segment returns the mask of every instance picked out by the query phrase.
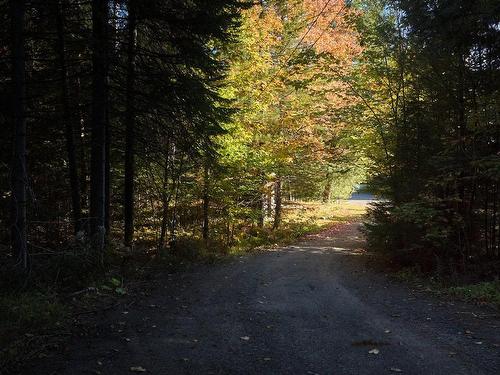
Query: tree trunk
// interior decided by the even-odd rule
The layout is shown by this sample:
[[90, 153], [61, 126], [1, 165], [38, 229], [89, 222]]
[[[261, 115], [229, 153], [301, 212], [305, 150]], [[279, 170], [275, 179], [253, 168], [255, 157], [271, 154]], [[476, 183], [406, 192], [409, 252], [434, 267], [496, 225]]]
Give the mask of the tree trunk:
[[265, 221], [267, 210], [266, 208], [267, 196], [265, 192], [261, 192], [259, 202], [258, 201], [259, 209], [258, 226], [263, 229]]
[[161, 229], [160, 236], [158, 244], [158, 254], [164, 249], [165, 242], [168, 226], [168, 211], [170, 200], [171, 195], [168, 191], [169, 186], [168, 182], [170, 173], [170, 137], [167, 141], [165, 161], [162, 191], [161, 193], [162, 199], [162, 214]]
[[325, 187], [323, 191], [322, 198], [323, 203], [326, 203], [330, 202], [331, 196], [332, 183], [330, 175], [330, 173], [327, 173], [326, 178], [326, 182]]
[[[176, 244], [176, 236], [178, 209], [179, 195], [181, 180], [183, 174], [183, 170], [184, 156], [181, 154], [177, 171], [175, 176], [176, 177], [172, 176], [172, 194], [174, 201], [172, 209], [171, 219], [170, 224], [170, 240], [169, 240], [171, 247], [175, 248]], [[172, 155], [171, 153], [172, 161], [172, 165], [171, 169], [173, 174], [174, 169], [176, 154], [176, 148], [175, 143], [172, 147]]]
[[11, 168], [11, 187], [12, 191], [11, 206], [11, 232], [12, 248], [14, 255], [18, 258], [18, 263], [26, 271], [28, 267], [28, 256], [26, 222], [26, 192], [27, 188], [26, 137], [25, 91], [25, 77], [26, 73], [25, 62], [24, 30], [25, 14], [25, 2], [20, 0], [11, 0], [11, 17], [12, 23], [11, 27], [12, 49], [12, 70], [13, 98], [12, 105], [14, 130], [13, 151], [13, 156]]
[[116, 54], [115, 44], [117, 23], [116, 22], [117, 3], [114, 0], [111, 6], [112, 17], [109, 17], [109, 2], [108, 0], [107, 11], [106, 33], [105, 37], [107, 45], [106, 67], [105, 75], [106, 79], [105, 110], [105, 170], [105, 217], [104, 219], [105, 233], [110, 233], [111, 207], [111, 159], [110, 155], [111, 151], [111, 141], [112, 139], [110, 117], [109, 86], [110, 65]]
[[105, 176], [106, 162], [105, 158], [106, 138], [106, 113], [107, 95], [106, 82], [107, 48], [106, 35], [108, 8], [106, 0], [92, 0], [92, 23], [93, 27], [92, 34], [92, 90], [91, 157], [90, 209], [91, 225], [91, 235], [96, 249], [99, 253], [99, 259], [102, 263], [102, 251], [104, 250], [105, 230]]
[[64, 123], [65, 131], [67, 158], [68, 156], [68, 172], [70, 184], [73, 217], [75, 234], [81, 229], [81, 201], [79, 181], [76, 158], [76, 148], [74, 138], [74, 134], [73, 121], [70, 110], [69, 95], [68, 73], [67, 69], [65, 53], [64, 24], [64, 3], [58, 0], [56, 7], [57, 47], [57, 52], [61, 85], [61, 93], [62, 119]]
[[293, 201], [292, 186], [290, 179], [287, 180], [287, 185], [288, 189], [287, 192], [288, 198], [287, 196], [289, 202]]
[[[78, 119], [77, 130], [77, 135], [75, 139], [76, 149], [78, 152], [78, 158], [77, 158], [79, 177], [80, 205], [82, 209], [88, 206], [88, 180], [87, 157], [88, 142], [87, 140], [88, 136], [85, 121], [86, 121], [82, 107], [81, 81], [80, 78], [81, 73], [80, 69], [77, 69], [77, 76], [74, 81], [74, 91], [76, 115]], [[83, 215], [82, 217], [82, 229], [88, 230], [88, 223], [83, 221]]]
[[208, 161], [205, 161], [204, 170], [204, 174], [203, 197], [203, 238], [205, 242], [208, 242], [209, 236], [209, 172]]
[[273, 229], [278, 229], [281, 223], [282, 209], [282, 181], [280, 177], [278, 177], [275, 183], [275, 209], [274, 220]]
[[106, 105], [105, 126], [105, 154], [104, 158], [105, 162], [104, 193], [104, 223], [105, 233], [109, 235], [110, 229], [111, 203], [111, 162], [110, 158], [111, 144], [111, 133], [109, 115], [109, 107], [110, 106]]
[[[135, 72], [136, 44], [137, 36], [136, 23], [135, 0], [130, 0], [128, 12], [127, 63], [125, 127], [125, 165], [124, 188], [124, 241], [126, 246], [131, 246], [133, 241], [134, 229], [134, 189], [135, 167], [134, 155], [135, 121], [135, 109], [134, 105], [135, 95], [134, 89], [135, 83]], [[168, 148], [165, 168], [168, 169]]]

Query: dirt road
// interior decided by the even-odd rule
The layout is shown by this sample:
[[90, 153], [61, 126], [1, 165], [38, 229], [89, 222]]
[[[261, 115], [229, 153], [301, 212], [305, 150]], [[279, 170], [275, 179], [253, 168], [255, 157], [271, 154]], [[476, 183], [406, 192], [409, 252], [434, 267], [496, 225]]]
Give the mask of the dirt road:
[[213, 266], [200, 266], [187, 273], [165, 276], [164, 286], [129, 307], [109, 311], [99, 317], [100, 334], [89, 338], [75, 338], [68, 348], [67, 354], [46, 361], [30, 371], [37, 374], [126, 374], [144, 370], [151, 374], [390, 374], [500, 374], [500, 319], [494, 310], [437, 299], [425, 292], [413, 290], [371, 269], [366, 264], [369, 257], [361, 250], [363, 243], [357, 224], [347, 224], [330, 230], [289, 247], [260, 252]]

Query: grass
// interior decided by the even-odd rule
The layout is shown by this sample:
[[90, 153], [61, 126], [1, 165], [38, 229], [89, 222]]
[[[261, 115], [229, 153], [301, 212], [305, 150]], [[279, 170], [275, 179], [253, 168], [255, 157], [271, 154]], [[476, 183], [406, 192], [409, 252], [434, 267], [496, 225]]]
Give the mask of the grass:
[[450, 281], [449, 279], [430, 276], [417, 271], [412, 268], [405, 268], [392, 274], [395, 278], [406, 283], [417, 284], [425, 288], [425, 290], [440, 296], [448, 296], [456, 299], [481, 305], [486, 304], [490, 305], [500, 310], [500, 281], [487, 281], [464, 285], [456, 285], [458, 281]]
[[260, 228], [254, 227], [247, 231], [242, 231], [236, 238], [236, 243], [228, 249], [230, 254], [238, 254], [258, 248], [270, 246], [280, 246], [289, 244], [304, 236], [304, 235], [318, 232], [330, 226], [359, 219], [365, 212], [365, 207], [360, 205], [351, 204], [348, 202], [343, 202], [326, 204], [319, 202], [291, 202], [284, 205], [282, 223], [278, 229], [271, 229], [272, 223], [268, 223], [264, 228]]
[[468, 301], [480, 304], [491, 304], [500, 309], [500, 280], [488, 282], [482, 282], [470, 285], [464, 286], [451, 287], [446, 289], [447, 294]]
[[[62, 316], [64, 316], [64, 307], [58, 300], [56, 296], [49, 291], [44, 293], [40, 292], [26, 292], [19, 295], [7, 296], [0, 298], [0, 330], [3, 332], [9, 329], [17, 329], [22, 328], [26, 330], [37, 330], [41, 327], [47, 327], [56, 321]], [[9, 322], [8, 326], [4, 323]]]
[[347, 201], [341, 201], [333, 203], [309, 202], [293, 202], [285, 206], [284, 211], [284, 216], [283, 220], [284, 226], [291, 223], [303, 223], [312, 222], [321, 227], [324, 227], [332, 224], [352, 221], [360, 218], [366, 211], [366, 206], [354, 204]]
[[52, 344], [57, 332], [63, 327], [63, 323], [68, 316], [68, 308], [59, 301], [56, 294], [48, 291], [32, 291], [9, 295], [0, 297], [0, 373], [9, 369], [14, 369], [27, 359], [35, 357]]
[[251, 225], [246, 222], [235, 223], [235, 227], [230, 236], [230, 242], [224, 229], [227, 224], [217, 227], [212, 227], [211, 239], [208, 244], [200, 238], [200, 234], [195, 234], [191, 232], [180, 233], [177, 239], [175, 249], [171, 249], [161, 256], [162, 263], [179, 263], [179, 261], [190, 261], [211, 263], [229, 256], [237, 255], [260, 248], [282, 246], [292, 243], [307, 234], [315, 233], [333, 225], [360, 219], [365, 212], [365, 207], [344, 201], [336, 203], [330, 203], [295, 201], [297, 202], [286, 202], [283, 208], [281, 225], [276, 229], [272, 228], [272, 220], [266, 222], [264, 226], [260, 227], [255, 224]]

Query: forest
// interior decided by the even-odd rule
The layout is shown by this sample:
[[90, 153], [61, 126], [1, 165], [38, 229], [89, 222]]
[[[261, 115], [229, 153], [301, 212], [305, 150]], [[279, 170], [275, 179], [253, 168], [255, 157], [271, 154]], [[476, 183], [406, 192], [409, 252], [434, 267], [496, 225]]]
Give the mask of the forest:
[[72, 258], [82, 267], [104, 266], [114, 245], [160, 253], [177, 246], [213, 246], [223, 250], [259, 228], [279, 229], [284, 200], [322, 200], [326, 202], [349, 194], [353, 185], [363, 179], [368, 163], [361, 142], [371, 131], [358, 122], [363, 106], [349, 86], [356, 73], [353, 61], [361, 58], [362, 50], [357, 29], [359, 9], [340, 1], [281, 2], [257, 4], [223, 0], [202, 2], [126, 1], [103, 2], [41, 1], [10, 4], [10, 13], [5, 10], [3, 25], [13, 27], [2, 32], [7, 57], [2, 60], [2, 122], [2, 168], [2, 241], [6, 246], [2, 256], [10, 266], [26, 274], [59, 257]]
[[493, 0], [0, 0], [0, 291], [8, 302], [27, 291], [73, 292], [134, 262], [160, 262], [169, 256], [195, 258], [201, 254], [221, 255], [276, 242], [280, 237], [300, 236], [317, 227], [299, 227], [283, 217], [305, 201], [326, 207], [349, 197], [356, 185], [365, 182], [379, 199], [369, 207], [363, 221], [368, 249], [390, 258], [391, 262], [431, 276], [474, 282], [499, 280], [500, 263], [500, 2]]

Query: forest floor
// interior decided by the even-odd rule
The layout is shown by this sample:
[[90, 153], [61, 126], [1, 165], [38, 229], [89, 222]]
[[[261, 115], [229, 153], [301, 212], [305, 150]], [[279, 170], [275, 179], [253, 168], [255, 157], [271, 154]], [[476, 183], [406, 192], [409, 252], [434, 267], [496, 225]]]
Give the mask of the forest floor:
[[62, 353], [39, 360], [25, 370], [25, 374], [122, 374], [140, 372], [155, 374], [411, 374], [497, 374], [500, 367], [500, 318], [498, 310], [437, 297], [422, 288], [411, 286], [374, 269], [371, 255], [363, 250], [364, 244], [358, 223], [343, 223], [309, 236], [292, 245], [242, 255], [214, 265], [199, 265], [179, 273], [159, 275], [158, 286], [150, 292], [131, 296], [127, 302], [92, 315], [94, 326], [84, 337], [72, 336]]

